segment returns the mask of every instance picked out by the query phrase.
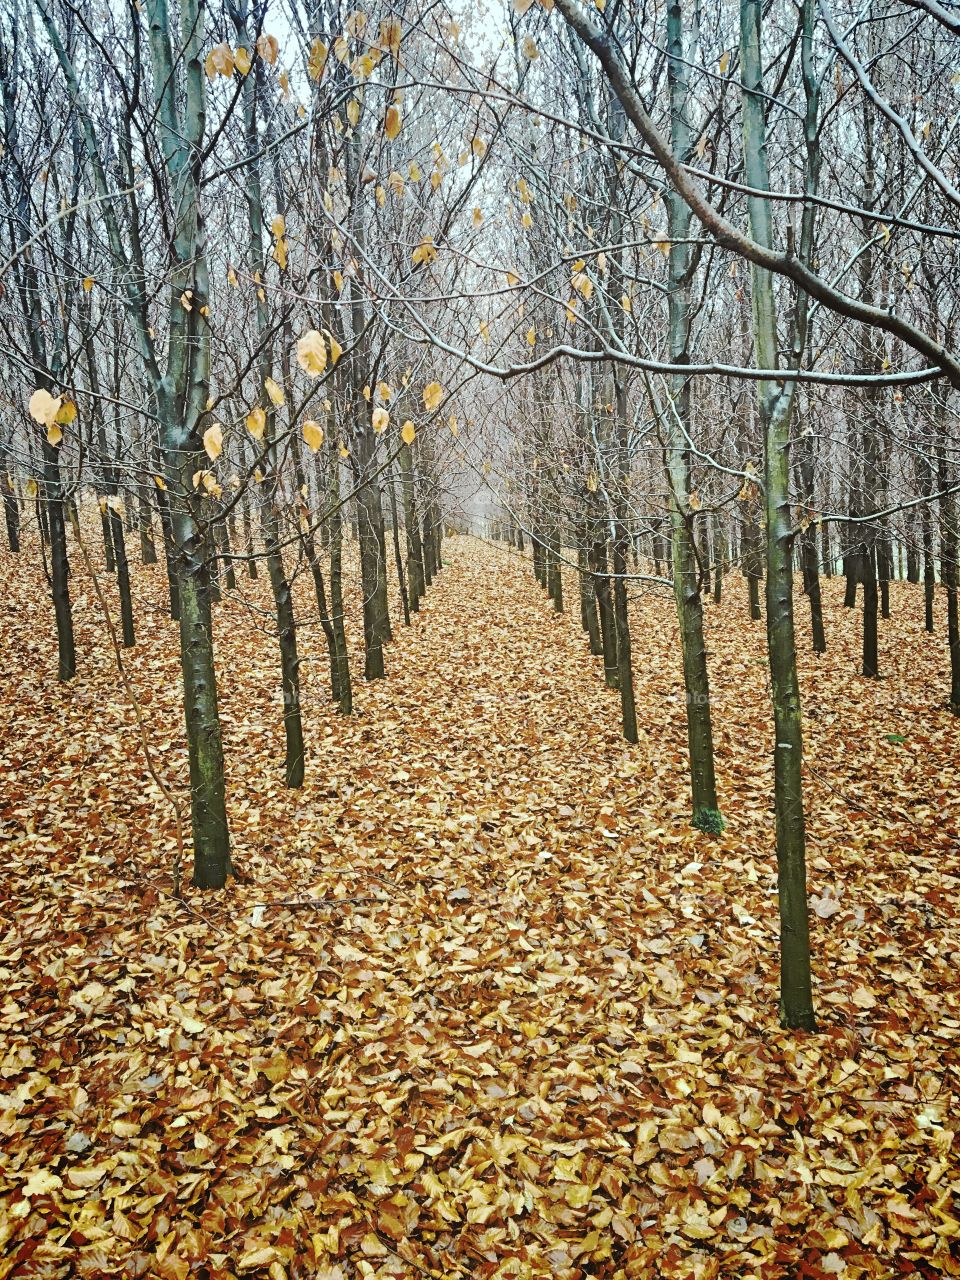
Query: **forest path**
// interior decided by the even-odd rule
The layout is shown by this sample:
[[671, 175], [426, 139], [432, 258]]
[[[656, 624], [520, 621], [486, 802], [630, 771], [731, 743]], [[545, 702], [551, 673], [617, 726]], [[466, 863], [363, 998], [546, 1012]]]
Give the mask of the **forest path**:
[[[688, 830], [678, 661], [671, 601], [642, 594], [635, 603], [637, 687], [644, 736], [633, 749], [619, 739], [617, 696], [606, 690], [574, 617], [554, 615], [523, 565], [501, 549], [456, 538], [419, 619], [388, 648], [388, 680], [357, 686], [357, 715], [345, 721], [325, 701], [325, 658], [304, 582], [297, 585], [306, 678], [307, 783], [299, 793], [282, 788], [275, 642], [258, 612], [220, 605], [216, 623], [232, 827], [240, 878], [223, 894], [169, 898], [170, 816], [147, 780], [89, 595], [76, 584], [83, 674], [68, 690], [55, 685], [40, 604], [5, 605], [0, 622], [19, 719], [0, 734], [7, 854], [0, 875], [8, 924], [0, 947], [5, 989], [0, 1021], [0, 1258], [14, 1258], [25, 1238], [41, 1240], [33, 1261], [98, 1275], [129, 1264], [185, 1278], [190, 1259], [208, 1258], [211, 1275], [412, 1275], [476, 1276], [512, 1256], [519, 1277], [778, 1275], [825, 1254], [892, 1276], [913, 1235], [942, 1262], [953, 1228], [932, 1203], [958, 1175], [948, 1127], [960, 1104], [950, 1064], [959, 1036], [956, 724], [932, 705], [941, 654], [912, 635], [899, 589], [884, 656], [900, 680], [867, 686], [848, 675], [853, 622], [827, 583], [832, 652], [816, 667], [803, 655], [809, 749], [836, 787], [810, 793], [814, 957], [821, 1036], [782, 1033], [776, 1022], [776, 932], [762, 632], [745, 624], [738, 596], [710, 619], [721, 785], [730, 825], [720, 841]], [[142, 638], [135, 665], [156, 751], [173, 777], [183, 772], [174, 642], [157, 575], [137, 575]]]

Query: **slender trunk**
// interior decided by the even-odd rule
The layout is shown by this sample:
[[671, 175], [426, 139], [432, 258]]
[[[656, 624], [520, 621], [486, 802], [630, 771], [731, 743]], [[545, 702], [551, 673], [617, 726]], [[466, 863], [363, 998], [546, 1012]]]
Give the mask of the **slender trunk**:
[[562, 579], [560, 561], [556, 548], [551, 541], [547, 546], [548, 561], [547, 566], [547, 584], [548, 596], [552, 600], [555, 612], [563, 613], [563, 602]]
[[391, 517], [392, 535], [401, 606], [405, 626], [409, 626], [411, 619], [410, 602], [407, 587], [399, 530], [398, 506], [393, 476], [392, 463], [387, 478]]
[[[266, 564], [275, 606], [280, 660], [285, 742], [285, 783], [288, 788], [300, 788], [304, 779], [305, 755], [300, 698], [299, 657], [292, 594], [283, 559], [280, 520], [281, 481], [276, 443], [276, 407], [271, 401], [265, 408], [265, 497], [262, 512], [262, 526]], [[251, 157], [244, 184], [247, 206], [247, 232], [250, 260], [259, 279], [267, 271], [263, 237], [264, 218], [257, 120], [259, 95], [265, 87], [262, 63], [257, 58], [254, 71], [243, 79], [242, 93], [246, 148]], [[261, 288], [256, 295], [256, 325], [262, 352], [257, 368], [261, 388], [271, 376], [271, 317], [265, 292]], [[247, 28], [246, 2], [242, 0], [233, 16], [239, 38], [248, 49], [254, 47]], [[286, 368], [284, 382], [290, 381]], [[227, 534], [221, 520], [222, 536]]]
[[113, 507], [109, 511], [109, 517], [112, 528], [112, 541], [115, 549], [117, 582], [120, 604], [122, 642], [124, 647], [134, 647], [135, 638], [129, 570], [122, 514]]
[[13, 554], [20, 551], [20, 511], [13, 479], [7, 468], [7, 458], [5, 452], [0, 455], [0, 488], [2, 492], [7, 540], [9, 549]]
[[169, 611], [172, 621], [180, 621], [180, 608], [179, 585], [176, 564], [176, 553], [170, 509], [170, 503], [166, 490], [158, 490], [158, 507], [160, 515], [168, 585]]
[[[661, 418], [664, 434], [664, 457], [670, 492], [669, 504], [672, 535], [673, 586], [681, 636], [685, 695], [693, 827], [719, 835], [723, 826], [716, 791], [709, 684], [703, 629], [703, 607], [691, 501], [691, 391], [689, 378], [681, 374], [670, 378], [670, 402]], [[672, 190], [667, 197], [669, 251], [668, 268], [668, 319], [671, 362], [679, 364], [689, 363], [691, 250], [689, 245], [690, 211], [682, 199]], [[692, 160], [692, 132], [688, 117], [687, 59], [685, 55], [681, 3], [671, 0], [667, 9], [668, 74], [672, 144], [685, 163]]]
[[726, 541], [723, 524], [720, 514], [716, 511], [713, 522], [713, 599], [715, 604], [720, 604], [722, 599], [722, 589], [723, 575], [727, 557]]
[[590, 653], [595, 656], [601, 656], [603, 651], [594, 578], [588, 567], [587, 551], [582, 547], [578, 551], [578, 563], [582, 625], [588, 637]]
[[51, 584], [58, 644], [58, 677], [62, 682], [72, 679], [76, 673], [76, 657], [71, 604], [69, 592], [69, 569], [66, 534], [65, 509], [57, 450], [44, 439], [42, 443], [44, 466], [44, 493], [49, 533]]
[[214, 539], [217, 549], [218, 563], [224, 584], [228, 590], [236, 590], [236, 575], [232, 555], [229, 524], [225, 519], [217, 519], [213, 525]]
[[381, 597], [384, 585], [384, 566], [381, 560], [380, 526], [382, 522], [382, 509], [379, 502], [379, 491], [374, 483], [365, 483], [357, 496], [358, 531], [362, 594], [363, 629], [365, 654], [364, 677], [368, 681], [385, 677]]
[[420, 602], [425, 592], [424, 552], [416, 506], [412, 445], [401, 443], [399, 457], [402, 499], [407, 550], [407, 565], [409, 584], [409, 606], [412, 613], [419, 612]]
[[594, 578], [600, 628], [605, 682], [608, 687], [616, 690], [619, 686], [619, 671], [617, 655], [617, 637], [614, 610], [613, 593], [608, 571], [607, 547], [605, 541], [600, 540], [593, 543], [590, 550], [590, 563]]
[[340, 501], [339, 460], [331, 442], [329, 503], [331, 512], [329, 520], [330, 586], [331, 621], [333, 626], [336, 644], [337, 670], [336, 682], [341, 713], [347, 715], [352, 713], [352, 688], [345, 630], [342, 569], [343, 523]]
[[[767, 533], [767, 569], [766, 592], [768, 649], [775, 732], [774, 775], [780, 926], [780, 1016], [785, 1027], [814, 1029], [807, 901], [802, 780], [802, 728], [793, 613], [793, 547], [789, 487], [790, 421], [794, 388], [766, 382], [758, 387], [765, 442], [764, 474]], [[742, 121], [746, 181], [755, 191], [769, 191], [761, 50], [761, 0], [741, 0], [741, 70], [744, 87]], [[769, 272], [754, 265], [751, 270], [755, 349], [760, 368], [776, 368], [779, 357], [773, 283]], [[747, 198], [752, 237], [767, 248], [773, 244], [771, 202], [756, 194]], [[806, 72], [813, 21], [812, 0], [804, 0], [804, 55]]]
[[617, 642], [618, 681], [621, 695], [622, 728], [624, 737], [628, 742], [637, 743], [638, 737], [632, 667], [632, 648], [629, 624], [627, 585], [626, 581], [629, 534], [627, 523], [626, 496], [629, 462], [626, 387], [615, 371], [613, 375], [615, 404], [617, 417], [616, 425], [617, 483], [613, 503], [613, 529], [612, 560], [614, 576], [614, 608]]
[[142, 566], [156, 565], [157, 561], [157, 555], [154, 534], [152, 509], [142, 486], [138, 495], [140, 550]]
[[814, 442], [813, 432], [807, 428], [801, 434], [798, 447], [799, 456], [797, 469], [800, 483], [801, 498], [805, 511], [806, 527], [800, 534], [800, 556], [804, 591], [808, 598], [811, 619], [812, 647], [815, 653], [826, 653], [826, 644], [817, 553], [817, 526], [813, 521], [815, 507]]
[[960, 715], [960, 611], [958, 607], [958, 583], [960, 579], [958, 568], [958, 533], [956, 496], [950, 490], [952, 477], [948, 459], [949, 445], [949, 430], [946, 412], [940, 414], [940, 445], [938, 451], [938, 483], [943, 496], [940, 501], [941, 543], [941, 572], [946, 592], [948, 641], [951, 673], [950, 708], [954, 715]]

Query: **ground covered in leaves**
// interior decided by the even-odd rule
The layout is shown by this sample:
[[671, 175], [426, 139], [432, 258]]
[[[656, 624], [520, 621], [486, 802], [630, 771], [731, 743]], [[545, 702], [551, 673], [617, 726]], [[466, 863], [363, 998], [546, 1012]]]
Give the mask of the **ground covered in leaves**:
[[[622, 743], [617, 708], [571, 614], [554, 616], [515, 553], [458, 538], [419, 618], [389, 647], [387, 681], [356, 688], [357, 716], [345, 721], [328, 708], [324, 651], [305, 583], [298, 585], [309, 758], [303, 791], [283, 790], [276, 656], [263, 578], [217, 608], [217, 633], [237, 879], [225, 894], [169, 897], [174, 833], [169, 809], [144, 767], [92, 592], [74, 556], [80, 676], [58, 687], [51, 618], [35, 548], [2, 559], [3, 726], [0, 730], [0, 893], [0, 1277], [102, 1275], [198, 1277], [790, 1277], [960, 1274], [957, 1137], [960, 1087], [958, 723], [944, 711], [945, 641], [922, 633], [920, 589], [896, 584], [877, 683], [856, 676], [857, 615], [842, 609], [836, 583], [827, 583], [829, 654], [802, 654], [818, 1035], [789, 1034], [778, 1027], [769, 717], [762, 624], [750, 624], [739, 578], [709, 618], [719, 776], [728, 830], [715, 840], [687, 829], [683, 705], [671, 600], [639, 592], [633, 606], [641, 744]], [[164, 775], [182, 789], [185, 769], [174, 628], [165, 617], [161, 569], [137, 573], [138, 648], [131, 664]]]

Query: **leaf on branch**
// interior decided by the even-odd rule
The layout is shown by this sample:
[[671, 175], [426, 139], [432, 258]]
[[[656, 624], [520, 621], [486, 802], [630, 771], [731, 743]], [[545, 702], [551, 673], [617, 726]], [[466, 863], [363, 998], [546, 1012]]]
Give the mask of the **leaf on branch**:
[[442, 401], [444, 394], [442, 385], [438, 382], [432, 382], [423, 389], [423, 400], [427, 410], [432, 411], [436, 409]]
[[312, 419], [304, 422], [302, 429], [303, 438], [305, 443], [314, 453], [318, 451], [324, 440], [324, 433], [319, 423]]
[[31, 416], [37, 423], [48, 427], [54, 423], [62, 404], [62, 397], [55, 397], [43, 388], [34, 391], [29, 400], [28, 409]]
[[410, 445], [414, 442], [416, 436], [416, 432], [414, 424], [411, 420], [406, 420], [403, 424], [401, 430], [401, 438], [405, 444]]
[[298, 341], [296, 345], [296, 354], [298, 362], [303, 370], [311, 377], [315, 378], [321, 376], [326, 368], [328, 356], [326, 343], [323, 336], [317, 330], [308, 330]]
[[264, 437], [266, 422], [266, 414], [263, 408], [259, 406], [255, 406], [248, 414], [245, 421], [248, 432], [255, 440], [260, 440]]
[[218, 74], [227, 78], [232, 76], [235, 64], [233, 53], [228, 43], [222, 42], [209, 51], [205, 61], [205, 71], [209, 79], [214, 80]]
[[274, 36], [264, 33], [257, 39], [256, 46], [257, 51], [263, 61], [270, 65], [274, 65], [277, 59], [279, 49], [277, 40]]
[[223, 436], [222, 429], [219, 424], [214, 423], [203, 433], [203, 446], [209, 458], [214, 462], [219, 457], [222, 451], [223, 441]]
[[423, 237], [419, 245], [412, 253], [412, 262], [416, 265], [428, 265], [437, 259], [438, 251], [431, 237]]
[[396, 104], [391, 104], [386, 110], [384, 122], [384, 131], [388, 139], [392, 141], [398, 137], [402, 128], [402, 117], [400, 109]]

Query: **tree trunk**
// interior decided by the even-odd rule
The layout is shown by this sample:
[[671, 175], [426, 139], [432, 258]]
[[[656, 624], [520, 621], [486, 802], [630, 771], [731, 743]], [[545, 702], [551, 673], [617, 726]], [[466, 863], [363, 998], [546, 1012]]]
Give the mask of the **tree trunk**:
[[19, 506], [12, 476], [8, 470], [8, 459], [5, 451], [0, 454], [0, 488], [2, 492], [6, 531], [9, 550], [13, 553], [18, 553], [20, 549], [20, 513]]
[[[807, 903], [804, 814], [802, 784], [802, 728], [793, 613], [793, 537], [789, 496], [790, 423], [794, 386], [765, 382], [758, 387], [765, 444], [764, 474], [767, 529], [766, 601], [768, 648], [775, 731], [774, 783], [780, 924], [780, 1011], [782, 1024], [790, 1028], [814, 1029]], [[746, 182], [757, 191], [769, 191], [761, 50], [761, 0], [741, 0], [741, 72], [744, 87], [742, 121]], [[755, 349], [760, 368], [777, 368], [779, 356], [773, 282], [769, 272], [755, 265], [751, 267]], [[773, 243], [770, 201], [756, 194], [747, 198], [752, 237], [767, 248]], [[804, 0], [804, 55], [807, 60], [813, 25], [812, 0]]]
[[[692, 826], [709, 833], [720, 834], [723, 826], [716, 791], [709, 684], [703, 629], [703, 609], [691, 503], [691, 390], [689, 377], [681, 374], [670, 377], [670, 404], [659, 415], [662, 423], [672, 536], [674, 593], [681, 636], [691, 790]], [[668, 320], [671, 363], [689, 363], [691, 250], [689, 242], [690, 210], [675, 191], [667, 194], [669, 254], [668, 263]], [[688, 115], [688, 60], [684, 46], [681, 3], [671, 0], [667, 8], [668, 75], [672, 145], [685, 164], [692, 161], [692, 135]]]
[[50, 543], [51, 590], [54, 608], [58, 648], [58, 677], [62, 682], [72, 679], [76, 673], [76, 656], [69, 586], [69, 568], [66, 535], [65, 509], [57, 450], [43, 438], [42, 445], [44, 468], [44, 494]]
[[417, 613], [426, 587], [424, 571], [424, 552], [416, 506], [412, 445], [401, 442], [399, 457], [402, 501], [407, 550], [407, 566], [409, 585], [409, 604], [411, 612]]
[[589, 640], [590, 653], [596, 657], [603, 654], [594, 578], [588, 567], [587, 551], [581, 547], [578, 551], [578, 563], [581, 611], [581, 622]]

